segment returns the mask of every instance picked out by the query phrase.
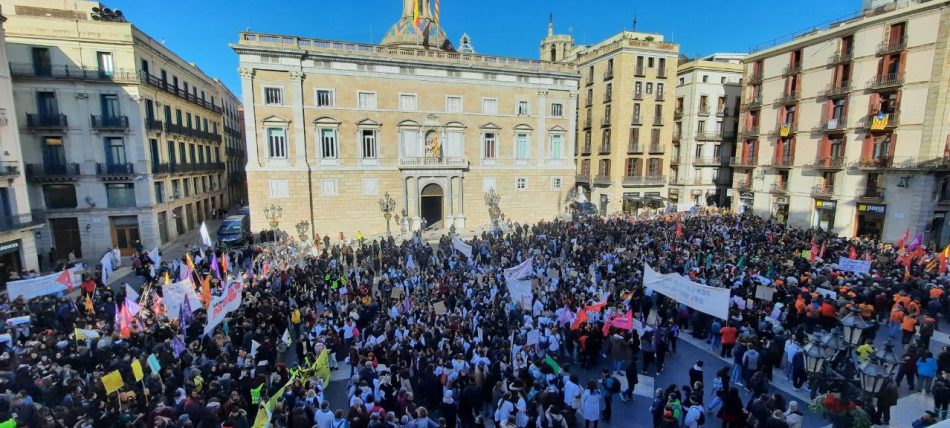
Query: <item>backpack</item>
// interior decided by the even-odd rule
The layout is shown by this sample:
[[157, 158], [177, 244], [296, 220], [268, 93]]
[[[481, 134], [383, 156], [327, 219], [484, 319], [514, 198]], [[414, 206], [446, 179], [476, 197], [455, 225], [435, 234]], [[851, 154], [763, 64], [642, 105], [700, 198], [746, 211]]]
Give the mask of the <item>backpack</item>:
[[[697, 424], [701, 426], [705, 424], [706, 420], [705, 415], [705, 413], [701, 407], [699, 409], [700, 412], [697, 420]], [[700, 406], [695, 406], [698, 407]]]
[[613, 394], [620, 393], [621, 391], [621, 387], [620, 383], [615, 377], [611, 376], [605, 381], [610, 381], [610, 383], [608, 387], [609, 392]]

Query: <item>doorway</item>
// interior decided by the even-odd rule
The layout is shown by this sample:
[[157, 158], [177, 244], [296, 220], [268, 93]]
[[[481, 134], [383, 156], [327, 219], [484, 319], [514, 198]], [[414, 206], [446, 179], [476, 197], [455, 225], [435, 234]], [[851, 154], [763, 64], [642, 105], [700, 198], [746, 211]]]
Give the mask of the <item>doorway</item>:
[[116, 217], [110, 217], [110, 223], [114, 248], [118, 248], [122, 257], [131, 256], [134, 252], [135, 246], [140, 238], [137, 216], [120, 216]]
[[428, 227], [436, 228], [440, 228], [443, 217], [443, 190], [441, 186], [433, 183], [426, 186], [422, 189], [421, 196], [421, 214]]
[[67, 258], [71, 250], [77, 258], [82, 258], [79, 223], [77, 218], [56, 218], [54, 219], [49, 219], [53, 239], [53, 243], [57, 260], [63, 260]]

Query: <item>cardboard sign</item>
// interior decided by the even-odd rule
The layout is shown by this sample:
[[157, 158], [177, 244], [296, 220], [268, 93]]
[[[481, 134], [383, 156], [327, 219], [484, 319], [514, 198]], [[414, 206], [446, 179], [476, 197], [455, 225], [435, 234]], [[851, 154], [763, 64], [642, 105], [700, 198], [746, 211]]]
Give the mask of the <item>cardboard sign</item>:
[[397, 287], [396, 287], [392, 289], [391, 294], [391, 298], [398, 299], [404, 296], [404, 292], [403, 288]]
[[116, 370], [112, 372], [103, 376], [102, 376], [101, 380], [106, 390], [107, 394], [110, 394], [119, 390], [124, 384], [124, 382], [119, 371]]
[[760, 285], [756, 287], [755, 298], [765, 301], [771, 301], [775, 292], [775, 289], [767, 286]]
[[443, 301], [438, 301], [433, 303], [433, 307], [437, 315], [441, 315], [447, 312], [447, 309]]
[[136, 359], [131, 362], [131, 368], [136, 382], [137, 381], [141, 381], [144, 377], [143, 367], [140, 360]]

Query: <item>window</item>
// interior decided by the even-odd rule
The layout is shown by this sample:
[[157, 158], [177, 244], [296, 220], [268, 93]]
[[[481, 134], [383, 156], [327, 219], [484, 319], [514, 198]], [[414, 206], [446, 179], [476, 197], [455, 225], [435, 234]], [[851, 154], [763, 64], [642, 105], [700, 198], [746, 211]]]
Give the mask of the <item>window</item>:
[[446, 96], [446, 112], [451, 113], [461, 113], [463, 110], [463, 98], [459, 96]]
[[269, 192], [271, 198], [289, 198], [289, 193], [288, 180], [269, 180]]
[[358, 92], [358, 107], [362, 109], [376, 109], [377, 105], [376, 92]]
[[338, 194], [337, 179], [321, 179], [321, 196], [337, 196]]
[[66, 164], [66, 156], [62, 137], [42, 137], [43, 145], [43, 154], [44, 162], [48, 168], [51, 166], [60, 166]]
[[182, 179], [182, 183], [184, 192], [184, 196], [187, 197], [191, 196], [191, 181], [187, 179]]
[[124, 144], [124, 139], [121, 137], [105, 137], [105, 143], [106, 161], [107, 165], [124, 165], [128, 163]]
[[47, 209], [56, 209], [75, 208], [78, 206], [76, 194], [74, 185], [68, 184], [52, 184], [43, 186], [45, 204]]
[[681, 78], [683, 77], [679, 78], [679, 83], [677, 83], [681, 86], [685, 84], [685, 78]]
[[523, 177], [520, 177], [516, 178], [516, 189], [519, 191], [526, 191], [527, 189], [527, 178]]
[[362, 183], [363, 195], [378, 195], [379, 191], [379, 180], [376, 178], [363, 178]]
[[45, 91], [37, 92], [37, 106], [39, 115], [47, 117], [54, 116], [59, 114], [58, 105], [55, 92]]
[[655, 58], [653, 57], [649, 57], [648, 60], [648, 66], [649, 68], [653, 68], [655, 64]]
[[164, 203], [165, 201], [164, 182], [154, 182], [154, 189], [155, 193], [156, 203]]
[[551, 182], [551, 190], [561, 190], [562, 188], [562, 178], [560, 177], [552, 177]]
[[362, 155], [363, 159], [375, 159], [378, 157], [377, 142], [377, 131], [375, 130], [364, 129], [360, 131]]
[[496, 189], [496, 179], [493, 177], [485, 177], [487, 178], [483, 178], [483, 192], [488, 192], [492, 190], [492, 189]]
[[646, 94], [652, 94], [653, 92], [653, 84], [652, 82], [648, 82], [647, 84], [646, 82]]
[[704, 120], [699, 120], [697, 124], [697, 134], [701, 134], [705, 133], [706, 127], [706, 121]]
[[134, 185], [133, 183], [110, 183], [106, 185], [106, 189], [108, 204], [110, 208], [136, 207]]
[[330, 107], [334, 106], [335, 102], [335, 94], [333, 90], [327, 89], [318, 89], [316, 92], [316, 107]]
[[483, 159], [496, 159], [497, 153], [497, 134], [493, 132], [487, 132], [483, 134]]
[[279, 159], [283, 159], [287, 158], [287, 148], [286, 133], [285, 129], [279, 128], [267, 128], [268, 147], [269, 151], [268, 154], [270, 158]]
[[528, 115], [529, 113], [529, 105], [528, 101], [525, 101], [521, 100], [523, 101], [518, 101], [516, 109], [516, 114], [520, 116]]
[[114, 73], [114, 66], [112, 53], [108, 52], [97, 52], [97, 63], [100, 77], [107, 78], [112, 77]]
[[52, 73], [52, 68], [50, 52], [48, 48], [35, 47], [32, 48], [33, 70], [34, 74], [38, 76], [50, 76]]
[[724, 75], [722, 78], [721, 76], [720, 83], [722, 84], [726, 84], [726, 78]]
[[399, 106], [400, 110], [405, 111], [417, 111], [417, 96], [414, 94], [399, 94]]
[[563, 105], [559, 103], [552, 103], [551, 106], [551, 116], [554, 117], [563, 117]]
[[550, 137], [550, 153], [551, 159], [562, 159], [563, 153], [563, 134], [552, 134]]
[[516, 133], [515, 136], [515, 160], [527, 160], [529, 157], [529, 135], [526, 133]]
[[328, 159], [336, 159], [338, 155], [337, 136], [337, 130], [333, 129], [320, 129], [320, 148], [321, 158]]
[[702, 78], [702, 82], [707, 83], [708, 81], [709, 76], [707, 75], [703, 75]]
[[642, 82], [635, 82], [635, 92], [634, 90], [635, 97], [638, 97], [642, 96]]
[[482, 98], [482, 114], [497, 114], [498, 110], [498, 102], [497, 98]]
[[664, 84], [662, 83], [657, 83], [656, 90], [656, 94], [658, 99], [662, 99], [664, 94]]
[[264, 100], [266, 105], [283, 105], [283, 89], [275, 87], [265, 87], [264, 90]]

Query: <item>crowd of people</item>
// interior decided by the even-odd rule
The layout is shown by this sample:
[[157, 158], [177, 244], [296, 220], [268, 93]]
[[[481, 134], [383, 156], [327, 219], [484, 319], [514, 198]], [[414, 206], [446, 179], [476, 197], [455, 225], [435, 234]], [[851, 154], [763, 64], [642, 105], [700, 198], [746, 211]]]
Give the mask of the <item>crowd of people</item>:
[[[143, 250], [132, 264], [148, 279], [140, 290], [107, 287], [88, 274], [81, 293], [2, 301], [0, 315], [6, 319], [29, 315], [29, 322], [0, 326], [10, 339], [0, 343], [0, 427], [252, 427], [264, 402], [281, 393], [264, 419], [273, 427], [365, 428], [594, 427], [611, 420], [615, 407], [632, 399], [641, 374], [661, 374], [681, 335], [690, 334], [736, 364], [706, 374], [703, 361], [696, 361], [683, 384], [655, 389], [650, 409], [654, 427], [697, 427], [718, 419], [724, 427], [801, 428], [807, 404], [788, 400], [769, 385], [774, 376], [787, 376], [796, 388], [808, 388], [802, 350], [812, 332], [836, 327], [839, 317], [853, 309], [882, 328], [868, 331], [858, 354], [873, 355], [876, 336], [889, 335], [903, 340], [900, 370], [875, 399], [871, 418], [887, 424], [903, 381], [934, 397], [934, 410], [917, 421], [924, 425], [945, 418], [950, 400], [950, 351], [932, 349], [931, 337], [945, 320], [949, 304], [939, 251], [921, 246], [843, 239], [814, 230], [793, 229], [749, 215], [703, 213], [690, 215], [668, 214], [647, 219], [587, 217], [516, 226], [505, 232], [486, 232], [466, 240], [472, 257], [463, 255], [449, 235], [430, 243], [422, 239], [300, 243], [284, 240], [254, 244], [238, 250], [190, 249], [188, 255], [162, 258]], [[166, 278], [193, 278], [197, 288], [207, 279], [212, 296], [221, 294], [229, 281], [244, 282], [242, 306], [205, 336], [206, 309], [195, 308], [194, 317], [170, 317], [162, 303]], [[662, 273], [678, 273], [702, 284], [732, 289], [729, 319], [718, 319], [644, 288], [643, 265]], [[349, 370], [344, 403], [332, 403], [324, 380], [297, 373], [325, 346], [332, 370]], [[529, 260], [532, 301], [512, 301], [504, 271]], [[872, 260], [872, 272], [859, 274], [839, 269], [834, 261], [855, 255]], [[118, 392], [108, 394], [102, 378], [117, 369], [125, 382]], [[132, 361], [144, 362], [154, 355], [158, 365], [137, 382]], [[755, 297], [758, 286], [769, 286], [771, 298]], [[133, 320], [127, 318], [130, 294], [137, 310]], [[631, 329], [612, 322], [632, 315]], [[743, 403], [742, 390], [751, 390], [752, 398]], [[76, 329], [98, 333], [77, 336]]]

